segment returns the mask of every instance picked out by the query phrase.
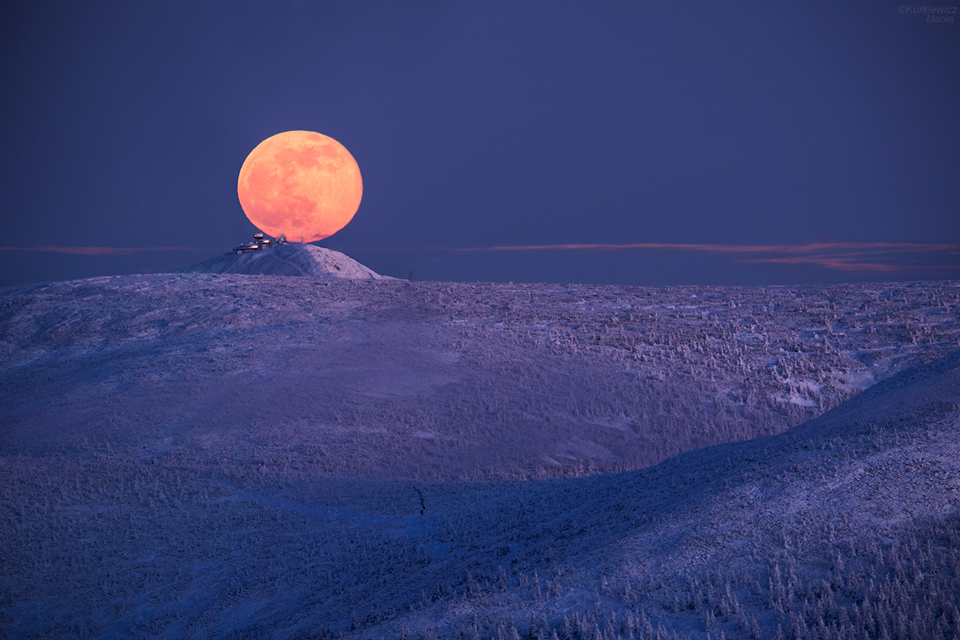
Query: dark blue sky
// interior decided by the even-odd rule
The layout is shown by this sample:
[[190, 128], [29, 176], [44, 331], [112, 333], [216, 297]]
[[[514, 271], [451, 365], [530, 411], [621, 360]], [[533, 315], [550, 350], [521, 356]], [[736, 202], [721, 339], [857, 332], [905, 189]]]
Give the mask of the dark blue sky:
[[669, 284], [777, 284], [958, 278], [960, 236], [960, 19], [932, 23], [918, 6], [884, 2], [622, 2], [588, 8], [585, 2], [426, 3], [362, 2], [4, 2], [0, 6], [0, 111], [3, 248], [0, 252], [0, 286], [104, 274], [164, 270], [206, 259], [247, 239], [254, 229], [240, 210], [235, 185], [242, 160], [263, 139], [281, 131], [307, 128], [334, 137], [352, 151], [364, 177], [364, 199], [351, 225], [321, 244], [345, 252], [381, 273], [419, 279]]

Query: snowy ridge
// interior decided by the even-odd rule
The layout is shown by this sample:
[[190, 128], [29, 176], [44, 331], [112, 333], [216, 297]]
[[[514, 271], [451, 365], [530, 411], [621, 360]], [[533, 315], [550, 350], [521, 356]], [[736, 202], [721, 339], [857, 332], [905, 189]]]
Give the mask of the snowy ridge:
[[[236, 430], [280, 443], [259, 451], [263, 465], [280, 464], [293, 454], [319, 474], [457, 479], [550, 477], [640, 468], [690, 449], [779, 432], [817, 416], [894, 372], [951, 353], [960, 342], [957, 285], [949, 283], [831, 287], [823, 289], [671, 288], [467, 284], [227, 274], [161, 274], [100, 278], [0, 292], [0, 390], [8, 401], [0, 452], [43, 452], [105, 436], [149, 445], [169, 438], [185, 446], [197, 439], [234, 449]], [[151, 415], [151, 430], [141, 428], [145, 411]], [[322, 454], [303, 457], [298, 446]]]
[[271, 246], [260, 250], [238, 254], [233, 252], [178, 270], [182, 273], [221, 273], [259, 275], [303, 276], [317, 278], [377, 279], [390, 278], [378, 274], [343, 253], [310, 244], [288, 243]]
[[[819, 289], [647, 288], [540, 285], [468, 285], [234, 275], [176, 274], [101, 278], [0, 292], [0, 395], [0, 504], [1, 509], [0, 632], [13, 637], [326, 638], [693, 638], [956, 638], [960, 615], [960, 362], [957, 284], [857, 285]], [[561, 474], [563, 479], [517, 480]]]

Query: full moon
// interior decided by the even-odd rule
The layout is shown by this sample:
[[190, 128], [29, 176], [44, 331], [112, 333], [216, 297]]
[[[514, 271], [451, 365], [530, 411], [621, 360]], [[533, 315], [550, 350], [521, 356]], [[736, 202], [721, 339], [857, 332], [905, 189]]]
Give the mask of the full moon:
[[248, 219], [261, 231], [276, 238], [284, 233], [289, 241], [311, 242], [331, 236], [348, 224], [358, 210], [362, 195], [362, 181], [358, 165], [346, 148], [334, 139], [316, 132], [304, 131], [289, 131], [269, 137], [254, 148], [243, 163], [238, 180], [238, 194], [241, 206]]

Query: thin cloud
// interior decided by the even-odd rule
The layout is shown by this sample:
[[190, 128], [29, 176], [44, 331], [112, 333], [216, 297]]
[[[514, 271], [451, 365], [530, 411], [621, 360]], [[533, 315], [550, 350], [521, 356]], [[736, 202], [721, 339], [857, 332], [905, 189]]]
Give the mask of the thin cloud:
[[856, 249], [879, 250], [893, 252], [916, 252], [949, 250], [958, 248], [953, 244], [903, 243], [841, 243], [815, 243], [799, 245], [731, 245], [709, 244], [651, 243], [613, 244], [566, 244], [544, 245], [523, 245], [459, 248], [445, 248], [444, 250], [456, 252], [513, 251], [551, 250], [605, 250], [660, 249], [728, 253], [762, 253], [771, 252], [802, 253]]
[[217, 249], [198, 247], [125, 247], [121, 248], [113, 247], [70, 247], [52, 246], [30, 247], [12, 247], [0, 246], [0, 251], [18, 251], [52, 253], [91, 256], [121, 256], [132, 255], [143, 252], [158, 251], [212, 251]]
[[602, 251], [651, 250], [684, 251], [741, 255], [773, 254], [768, 256], [745, 258], [734, 261], [740, 264], [776, 264], [813, 265], [832, 270], [888, 273], [918, 269], [957, 269], [959, 265], [925, 265], [903, 264], [903, 258], [941, 252], [959, 253], [960, 249], [957, 244], [927, 243], [901, 243], [879, 242], [866, 243], [844, 242], [821, 242], [789, 245], [735, 245], [666, 243], [588, 244], [524, 245], [459, 248], [446, 248], [443, 250], [460, 253], [475, 252], [536, 251], [576, 251], [581, 250]]

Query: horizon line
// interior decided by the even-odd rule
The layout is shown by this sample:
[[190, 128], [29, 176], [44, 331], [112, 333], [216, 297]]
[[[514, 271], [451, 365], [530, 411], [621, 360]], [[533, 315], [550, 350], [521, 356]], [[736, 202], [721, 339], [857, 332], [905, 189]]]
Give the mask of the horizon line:
[[[960, 269], [960, 264], [917, 265], [913, 264], [898, 264], [893, 255], [933, 253], [947, 251], [954, 255], [960, 254], [960, 244], [948, 243], [890, 242], [815, 242], [799, 244], [768, 244], [760, 245], [693, 243], [649, 243], [583, 243], [536, 245], [498, 245], [483, 247], [431, 247], [369, 248], [365, 250], [381, 251], [414, 250], [465, 253], [541, 251], [601, 251], [610, 252], [634, 250], [660, 250], [726, 254], [740, 254], [745, 257], [733, 260], [734, 264], [776, 264], [809, 265], [838, 271], [888, 273], [921, 269], [949, 270]], [[364, 250], [359, 247], [349, 247], [345, 250]], [[756, 254], [775, 254], [762, 257]]]
[[[887, 273], [922, 269], [947, 270], [960, 268], [960, 264], [919, 265], [898, 263], [894, 255], [931, 253], [947, 251], [954, 255], [960, 254], [960, 243], [884, 242], [827, 242], [796, 244], [763, 244], [759, 245], [696, 243], [579, 243], [532, 245], [496, 245], [483, 247], [347, 247], [343, 250], [392, 251], [441, 251], [451, 253], [517, 252], [530, 251], [600, 251], [611, 252], [637, 250], [660, 250], [725, 254], [742, 254], [741, 258], [733, 260], [733, 264], [763, 264], [808, 265], [837, 271]], [[24, 251], [89, 256], [128, 256], [143, 252], [166, 251], [187, 251], [194, 252], [221, 251], [222, 248], [165, 246], [157, 247], [98, 247], [92, 246], [72, 247], [47, 245], [36, 247], [22, 247], [0, 246], [0, 251]], [[765, 256], [756, 254], [775, 254]]]

